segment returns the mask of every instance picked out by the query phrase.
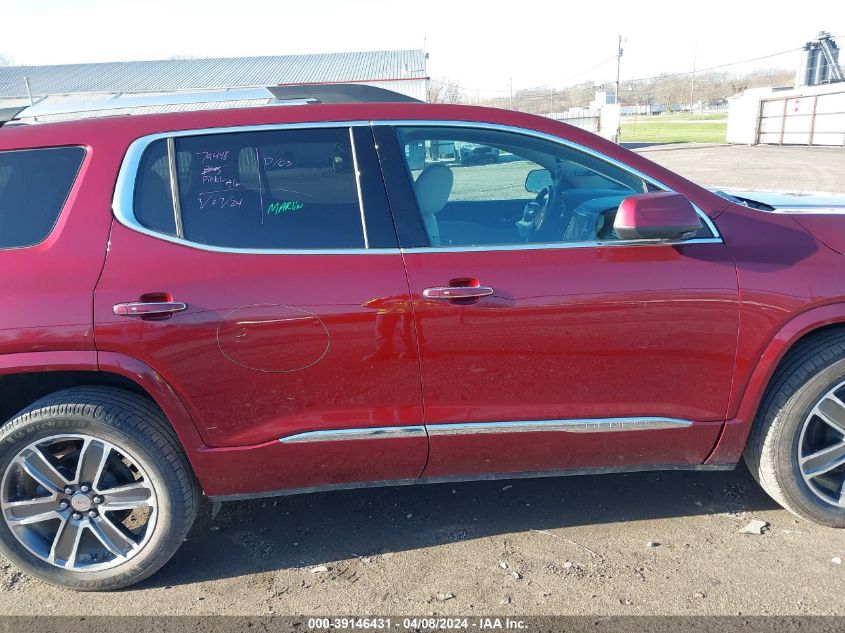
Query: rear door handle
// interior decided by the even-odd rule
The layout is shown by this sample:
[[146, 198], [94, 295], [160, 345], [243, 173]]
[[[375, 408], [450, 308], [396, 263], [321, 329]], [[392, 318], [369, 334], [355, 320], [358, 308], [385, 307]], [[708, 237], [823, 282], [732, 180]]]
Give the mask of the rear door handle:
[[168, 316], [187, 309], [187, 304], [179, 301], [168, 300], [166, 301], [140, 301], [114, 304], [113, 309], [114, 314], [118, 316], [133, 317], [145, 317]]
[[493, 288], [482, 286], [448, 286], [444, 287], [434, 287], [423, 289], [423, 297], [427, 299], [438, 300], [447, 300], [464, 299], [479, 298], [492, 295], [494, 292]]

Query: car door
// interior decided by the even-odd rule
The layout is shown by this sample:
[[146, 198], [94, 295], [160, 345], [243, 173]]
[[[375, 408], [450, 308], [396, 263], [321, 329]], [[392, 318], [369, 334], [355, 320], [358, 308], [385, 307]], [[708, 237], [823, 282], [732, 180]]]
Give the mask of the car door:
[[[415, 310], [430, 453], [424, 476], [683, 465], [701, 464], [717, 440], [728, 403], [738, 324], [738, 294], [734, 264], [709, 219], [695, 238], [678, 244], [619, 240], [613, 231], [613, 213], [625, 196], [660, 189], [659, 184], [600, 155], [534, 132], [468, 123], [411, 124], [376, 129], [376, 138], [400, 235]], [[423, 163], [404, 162], [409, 144], [476, 143], [498, 149], [497, 164], [468, 165], [427, 154]], [[492, 233], [484, 222], [451, 222], [447, 210], [454, 201], [489, 214], [491, 205], [511, 210], [515, 199], [525, 208], [520, 218]]]
[[265, 474], [260, 486], [267, 490], [379, 479], [417, 478], [424, 464], [428, 444], [423, 427], [418, 363], [406, 279], [368, 125], [315, 124], [180, 132], [140, 139], [130, 147], [118, 183], [109, 252], [95, 298], [95, 334], [99, 354], [120, 353], [150, 365], [184, 402], [208, 447], [276, 446], [278, 468]]

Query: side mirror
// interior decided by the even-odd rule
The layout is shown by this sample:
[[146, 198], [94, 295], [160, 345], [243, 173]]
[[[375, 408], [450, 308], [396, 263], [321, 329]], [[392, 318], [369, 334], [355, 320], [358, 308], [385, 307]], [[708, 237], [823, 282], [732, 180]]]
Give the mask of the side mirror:
[[653, 240], [682, 240], [692, 238], [702, 227], [701, 220], [690, 201], [681, 194], [670, 192], [654, 192], [626, 197], [618, 208], [614, 222], [614, 230], [619, 239], [632, 240], [640, 239]]
[[552, 177], [550, 172], [545, 169], [530, 170], [526, 176], [525, 185], [525, 189], [531, 193], [538, 193], [548, 186], [552, 184]]

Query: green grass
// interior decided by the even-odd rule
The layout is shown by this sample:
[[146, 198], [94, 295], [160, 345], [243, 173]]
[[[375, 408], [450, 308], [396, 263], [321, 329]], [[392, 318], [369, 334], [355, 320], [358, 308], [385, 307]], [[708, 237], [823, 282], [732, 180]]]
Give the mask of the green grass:
[[[709, 113], [699, 113], [695, 114], [685, 113], [676, 113], [655, 115], [651, 118], [662, 120], [689, 121], [708, 121], [727, 120], [727, 112], [713, 112]], [[650, 117], [642, 117], [641, 115], [640, 119]]]
[[620, 142], [627, 143], [724, 143], [728, 127], [728, 116], [726, 112], [699, 114], [680, 113], [676, 114], [660, 114], [656, 116], [623, 117]]
[[727, 120], [725, 114], [693, 115], [660, 115], [651, 117], [623, 118], [620, 138], [621, 142], [689, 142], [708, 143], [724, 143], [726, 138]]

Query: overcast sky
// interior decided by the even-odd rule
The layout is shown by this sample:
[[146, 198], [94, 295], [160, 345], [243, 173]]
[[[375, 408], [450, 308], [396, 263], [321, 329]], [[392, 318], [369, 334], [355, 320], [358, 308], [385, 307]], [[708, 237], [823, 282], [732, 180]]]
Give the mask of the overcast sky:
[[[47, 64], [168, 58], [172, 56], [222, 57], [408, 48], [424, 48], [429, 53], [428, 72], [434, 78], [448, 77], [483, 94], [507, 90], [510, 77], [516, 89], [553, 83], [561, 87], [587, 79], [601, 82], [615, 79], [616, 34], [625, 36], [622, 80], [692, 70], [694, 56], [699, 69], [796, 48], [823, 30], [845, 35], [845, 0], [745, 2], [741, 0], [626, 2], [611, 0], [490, 0], [483, 2], [472, 0], [302, 0], [142, 0], [135, 2], [120, 0], [0, 0], [0, 53], [18, 64]], [[740, 67], [796, 67], [797, 52]], [[587, 74], [583, 72], [608, 60]], [[845, 36], [838, 42], [845, 49]]]

